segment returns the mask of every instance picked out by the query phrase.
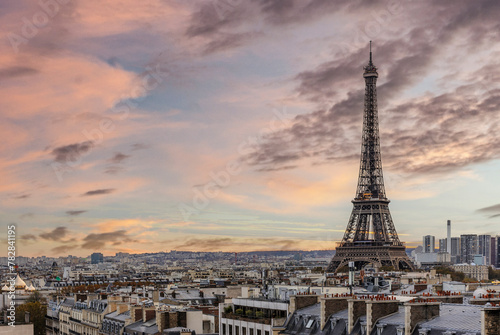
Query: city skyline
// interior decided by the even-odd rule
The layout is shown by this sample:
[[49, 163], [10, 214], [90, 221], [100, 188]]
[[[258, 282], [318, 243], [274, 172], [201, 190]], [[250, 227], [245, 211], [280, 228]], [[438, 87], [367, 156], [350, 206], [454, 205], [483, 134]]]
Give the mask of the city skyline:
[[368, 42], [373, 39], [373, 58], [379, 73], [378, 96], [382, 162], [386, 190], [396, 231], [409, 248], [419, 245], [426, 234], [446, 238], [446, 220], [452, 221], [452, 237], [464, 234], [500, 234], [500, 126], [499, 5], [494, 1], [415, 2], [411, 1], [339, 2], [310, 0], [281, 2], [224, 0], [200, 3], [195, 1], [154, 1], [145, 5], [130, 0], [106, 3], [45, 0], [38, 4], [25, 0], [2, 3], [2, 30], [0, 128], [4, 136], [1, 151], [0, 215], [6, 224], [17, 224], [17, 254], [24, 256], [85, 256], [98, 251], [106, 256], [121, 252], [139, 253], [172, 250], [212, 251], [303, 250], [331, 250], [342, 239], [352, 206], [359, 169], [364, 88], [363, 71], [368, 55]]

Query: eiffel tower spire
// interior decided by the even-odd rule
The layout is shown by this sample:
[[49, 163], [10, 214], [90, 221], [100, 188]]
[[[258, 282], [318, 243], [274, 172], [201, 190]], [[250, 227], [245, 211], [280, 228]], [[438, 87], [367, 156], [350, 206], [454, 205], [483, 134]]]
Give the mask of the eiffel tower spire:
[[363, 128], [360, 165], [357, 189], [353, 201], [353, 209], [343, 238], [340, 244], [336, 249], [336, 253], [329, 266], [327, 271], [332, 272], [345, 265], [350, 261], [354, 261], [357, 269], [368, 263], [372, 263], [377, 266], [389, 265], [397, 269], [414, 267], [405, 252], [405, 248], [399, 239], [388, 208], [389, 201], [386, 196], [383, 178], [380, 144], [377, 101], [376, 81], [378, 77], [377, 68], [372, 62], [371, 40], [370, 42], [370, 56], [368, 65], [364, 67], [365, 91], [363, 121]]

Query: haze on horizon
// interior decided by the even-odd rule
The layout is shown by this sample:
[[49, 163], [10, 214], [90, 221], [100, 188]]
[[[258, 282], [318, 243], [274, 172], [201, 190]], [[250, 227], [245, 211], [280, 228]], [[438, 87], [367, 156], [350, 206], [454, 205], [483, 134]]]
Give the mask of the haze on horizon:
[[214, 251], [301, 250], [333, 249], [342, 238], [350, 214], [358, 176], [364, 90], [363, 67], [368, 61], [368, 41], [373, 40], [373, 60], [379, 71], [378, 102], [384, 176], [392, 216], [400, 239], [412, 247], [421, 243], [421, 236], [430, 234], [442, 239], [446, 233], [446, 220], [452, 220], [452, 236], [468, 233], [500, 235], [500, 4], [496, 1], [435, 1], [225, 0], [201, 1], [155, 0], [144, 3], [134, 1], [8, 0], [1, 3], [0, 104], [1, 158], [0, 215], [4, 224], [17, 224], [17, 255], [48, 256], [154, 252], [174, 250]]

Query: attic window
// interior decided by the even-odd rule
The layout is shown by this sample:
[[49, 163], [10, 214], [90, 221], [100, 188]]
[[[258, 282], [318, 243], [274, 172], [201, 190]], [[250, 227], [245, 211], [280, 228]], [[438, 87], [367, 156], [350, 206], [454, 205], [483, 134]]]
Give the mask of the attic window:
[[309, 320], [306, 326], [307, 329], [311, 328], [312, 324], [313, 324], [314, 320], [310, 319], [312, 320]]

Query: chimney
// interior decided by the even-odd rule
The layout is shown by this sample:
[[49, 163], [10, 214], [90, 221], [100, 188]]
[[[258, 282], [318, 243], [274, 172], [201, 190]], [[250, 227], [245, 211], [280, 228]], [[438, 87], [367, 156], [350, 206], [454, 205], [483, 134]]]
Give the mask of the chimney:
[[113, 312], [117, 310], [117, 301], [115, 300], [108, 300], [108, 304], [107, 309], [108, 313], [109, 313]]
[[423, 321], [427, 321], [432, 319], [439, 315], [440, 311], [440, 302], [417, 302], [415, 303], [405, 303], [405, 335], [411, 335], [418, 323]]
[[320, 327], [321, 331], [325, 326], [326, 322], [330, 316], [340, 311], [348, 308], [347, 300], [351, 297], [333, 297], [329, 298], [325, 297], [320, 299], [321, 309], [320, 315], [321, 319], [321, 323]]
[[449, 220], [447, 220], [447, 251], [451, 256], [451, 221]]
[[130, 317], [132, 321], [132, 323], [138, 322], [142, 317], [142, 307], [140, 306], [134, 305], [136, 306], [130, 306]]
[[398, 312], [399, 308], [398, 306], [399, 304], [397, 300], [377, 300], [373, 301], [366, 301], [366, 315], [367, 329], [367, 333], [370, 334], [376, 322], [381, 318], [389, 315]]
[[481, 310], [481, 328], [482, 326], [481, 333], [483, 335], [500, 335], [500, 307], [486, 307]]
[[126, 312], [127, 310], [128, 312], [129, 307], [130, 306], [126, 303], [117, 303], [117, 314], [121, 314]]
[[160, 295], [159, 294], [159, 290], [157, 289], [153, 291], [153, 303], [156, 305], [160, 304], [159, 303], [159, 299]]
[[303, 295], [296, 295], [290, 296], [289, 314], [290, 313], [291, 314], [295, 311], [299, 309], [313, 305], [319, 302], [320, 297], [319, 295], [311, 294], [305, 294]]
[[159, 333], [163, 333], [163, 330], [167, 328], [166, 325], [166, 317], [168, 317], [168, 312], [166, 311], [158, 311], [158, 313], [156, 313], [156, 323], [158, 327], [158, 331]]
[[366, 314], [366, 300], [350, 299], [348, 301], [348, 327], [347, 332], [349, 335], [352, 331], [355, 323], [361, 316]]
[[143, 322], [146, 322], [156, 317], [156, 311], [154, 306], [152, 307], [147, 307], [143, 308]]

